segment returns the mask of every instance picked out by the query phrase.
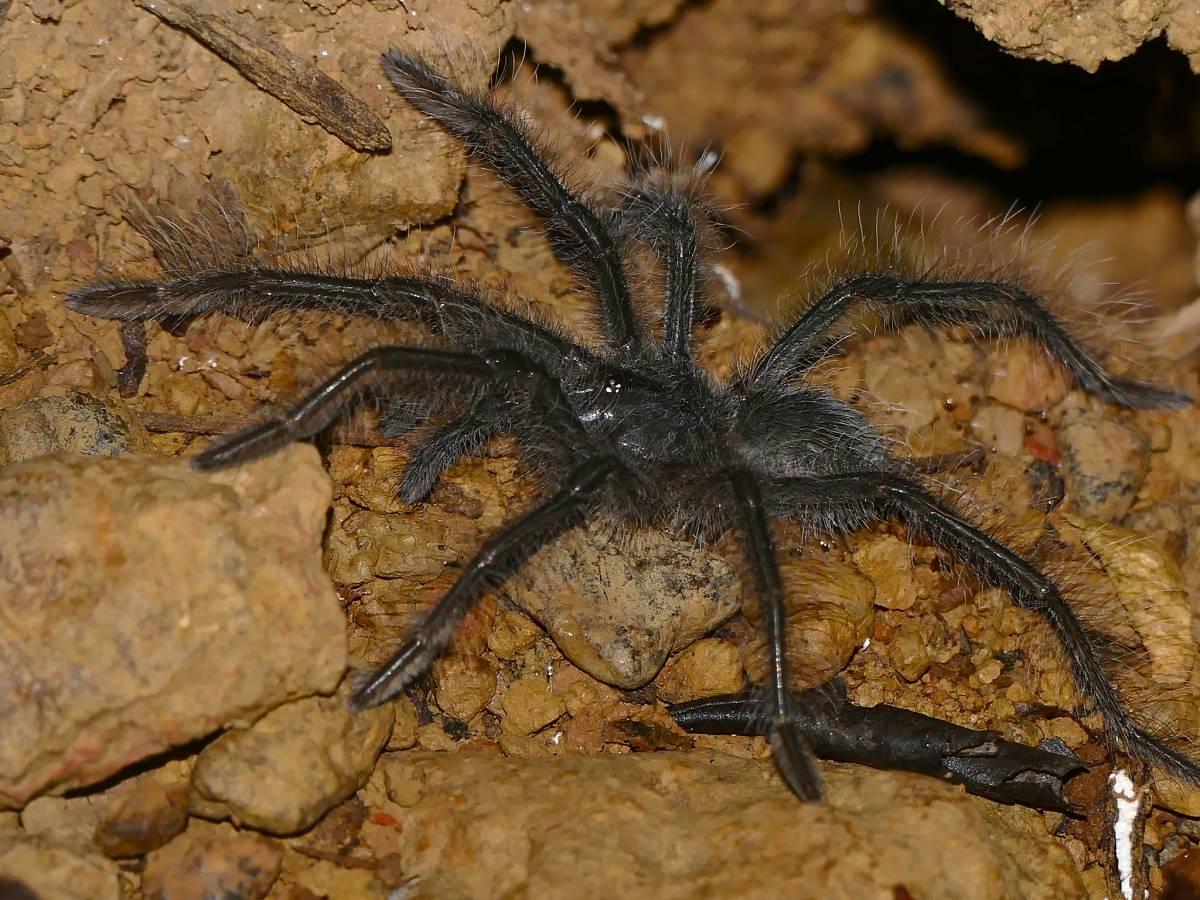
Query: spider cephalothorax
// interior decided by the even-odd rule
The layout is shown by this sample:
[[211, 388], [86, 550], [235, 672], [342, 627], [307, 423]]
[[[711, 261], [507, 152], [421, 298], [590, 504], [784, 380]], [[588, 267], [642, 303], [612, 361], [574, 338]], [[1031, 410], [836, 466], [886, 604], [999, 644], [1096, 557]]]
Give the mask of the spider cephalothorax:
[[[547, 499], [491, 537], [389, 663], [360, 679], [352, 702], [361, 707], [382, 703], [422, 674], [448, 642], [456, 624], [488, 584], [600, 504], [635, 522], [674, 521], [710, 534], [732, 528], [740, 532], [751, 575], [750, 593], [762, 607], [769, 658], [763, 714], [776, 762], [794, 793], [808, 800], [819, 796], [818, 774], [791, 717], [782, 586], [770, 528], [771, 517], [793, 517], [814, 528], [843, 533], [878, 520], [895, 519], [952, 554], [984, 581], [1007, 589], [1018, 604], [1041, 613], [1063, 645], [1077, 686], [1104, 718], [1111, 742], [1177, 776], [1200, 783], [1200, 765], [1134, 723], [1101, 663], [1097, 645], [1053, 582], [1026, 559], [960, 517], [919, 482], [854, 409], [802, 380], [828, 349], [836, 325], [866, 307], [887, 330], [913, 323], [966, 326], [982, 336], [1021, 335], [1041, 343], [1087, 391], [1127, 407], [1181, 407], [1187, 396], [1108, 373], [1030, 293], [1001, 281], [906, 280], [887, 269], [843, 279], [817, 298], [756, 362], [730, 384], [717, 382], [697, 362], [690, 342], [701, 283], [699, 225], [690, 194], [666, 181], [631, 187], [619, 209], [601, 212], [572, 192], [545, 162], [515, 117], [485, 99], [467, 95], [451, 80], [418, 59], [391, 50], [382, 63], [398, 92], [486, 161], [543, 220], [556, 249], [597, 299], [606, 344], [590, 350], [559, 330], [505, 310], [447, 278], [415, 273], [360, 277], [274, 267], [249, 260], [226, 269], [194, 265], [157, 282], [99, 284], [74, 292], [70, 308], [110, 319], [141, 320], [221, 311], [243, 316], [283, 309], [319, 309], [425, 322], [455, 349], [385, 346], [357, 357], [286, 414], [212, 446], [193, 460], [200, 470], [234, 465], [317, 433], [366, 393], [422, 400], [417, 408], [446, 419], [413, 453], [399, 490], [404, 501], [420, 501], [447, 467], [497, 433], [513, 433], [549, 491]], [[639, 241], [658, 258], [665, 288], [661, 329], [653, 329], [636, 316], [622, 251], [626, 241]], [[385, 415], [382, 428], [396, 432], [412, 423]]]

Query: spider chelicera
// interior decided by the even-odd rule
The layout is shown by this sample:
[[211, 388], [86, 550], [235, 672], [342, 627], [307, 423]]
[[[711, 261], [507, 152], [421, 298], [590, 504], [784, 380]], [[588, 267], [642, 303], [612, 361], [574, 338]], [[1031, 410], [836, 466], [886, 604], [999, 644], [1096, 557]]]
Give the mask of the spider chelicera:
[[[73, 292], [67, 304], [80, 313], [128, 321], [192, 316], [214, 311], [253, 317], [281, 309], [331, 311], [424, 322], [454, 349], [385, 345], [360, 355], [284, 414], [210, 446], [192, 461], [202, 471], [237, 465], [319, 432], [367, 395], [417, 401], [418, 417], [442, 422], [413, 452], [399, 489], [403, 501], [419, 502], [450, 465], [498, 433], [514, 433], [531, 468], [542, 475], [550, 496], [491, 537], [387, 663], [359, 678], [351, 702], [360, 708], [385, 702], [427, 670], [482, 590], [583, 516], [603, 505], [634, 524], [674, 524], [711, 536], [733, 528], [740, 533], [752, 581], [749, 592], [761, 606], [769, 657], [762, 711], [775, 762], [794, 794], [808, 801], [820, 797], [820, 781], [811, 753], [791, 718], [784, 593], [770, 527], [772, 517], [793, 517], [815, 530], [845, 533], [882, 520], [899, 521], [1047, 620], [1065, 650], [1075, 683], [1104, 719], [1110, 743], [1189, 781], [1200, 783], [1200, 764], [1134, 722], [1101, 662], [1098, 640], [1085, 628], [1054, 582], [1026, 559], [967, 521], [925, 488], [907, 464], [891, 454], [863, 415], [803, 378], [830, 348], [836, 327], [865, 310], [887, 331], [910, 324], [965, 326], [980, 337], [1023, 336], [1038, 342], [1088, 391], [1119, 406], [1173, 408], [1191, 403], [1184, 394], [1111, 374], [1026, 290], [1004, 281], [908, 279], [886, 269], [845, 277], [822, 294], [740, 376], [721, 384], [697, 363], [691, 339], [702, 285], [701, 217], [691, 189], [649, 179], [629, 187], [617, 209], [601, 210], [572, 191], [547, 163], [519, 119], [487, 98], [469, 95], [448, 77], [414, 56], [392, 50], [383, 56], [383, 69], [400, 94], [487, 163], [542, 220], [556, 250], [596, 299], [604, 334], [604, 347], [586, 348], [563, 331], [509, 311], [450, 279], [421, 273], [367, 277], [276, 267], [246, 259], [223, 269], [192, 264], [159, 281], [96, 284]], [[634, 243], [648, 248], [660, 265], [664, 290], [661, 327], [653, 328], [636, 314], [623, 252]], [[384, 413], [380, 430], [395, 435], [413, 425], [412, 404], [406, 413]]]

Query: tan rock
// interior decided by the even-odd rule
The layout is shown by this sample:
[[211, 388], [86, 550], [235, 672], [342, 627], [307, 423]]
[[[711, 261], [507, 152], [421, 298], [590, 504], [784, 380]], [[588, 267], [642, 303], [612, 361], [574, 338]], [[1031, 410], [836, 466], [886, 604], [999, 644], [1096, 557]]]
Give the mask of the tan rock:
[[20, 825], [26, 836], [43, 840], [60, 848], [86, 853], [93, 853], [98, 849], [94, 841], [95, 826], [103, 812], [105, 801], [103, 795], [85, 795], [67, 798], [52, 796], [37, 797], [23, 808], [20, 814]]
[[140, 856], [163, 845], [184, 829], [187, 819], [187, 774], [191, 766], [185, 761], [172, 761], [157, 769], [143, 772], [115, 783], [100, 791], [65, 797], [45, 795], [36, 798], [26, 805], [19, 815], [20, 826], [27, 836], [41, 839], [58, 847], [90, 854], [98, 850], [112, 858]]
[[916, 682], [929, 668], [932, 661], [923, 635], [920, 629], [911, 625], [900, 628], [888, 644], [888, 654], [894, 668], [905, 681]]
[[389, 891], [387, 886], [382, 883], [376, 873], [359, 868], [350, 868], [332, 861], [320, 859], [307, 859], [297, 871], [289, 873], [289, 880], [294, 886], [291, 896], [330, 898], [352, 898], [356, 900], [388, 900], [404, 893]]
[[966, 0], [946, 5], [959, 16], [969, 19], [986, 37], [1016, 56], [1059, 63], [1068, 61], [1093, 73], [1101, 63], [1121, 59], [1135, 52], [1142, 43], [1158, 38], [1187, 56], [1194, 72], [1200, 70], [1200, 35], [1197, 31], [1192, 7], [1174, 5], [1168, 0], [1105, 0], [1080, 8], [991, 0]]
[[124, 858], [142, 856], [165, 845], [185, 829], [188, 819], [188, 802], [186, 785], [167, 785], [155, 778], [140, 778], [130, 791], [109, 806], [97, 823], [95, 831], [95, 842], [106, 855], [113, 858]]
[[988, 395], [1008, 407], [1025, 412], [1039, 412], [1049, 409], [1065, 397], [1070, 387], [1070, 382], [1061, 366], [1054, 362], [1043, 348], [1026, 339], [1009, 340], [988, 357], [991, 363], [991, 377], [987, 387]]
[[979, 404], [971, 422], [971, 426], [977, 438], [986, 448], [1012, 456], [1019, 456], [1024, 446], [1025, 432], [1025, 418], [1022, 412], [1007, 406], [995, 403]]
[[149, 437], [136, 414], [122, 405], [105, 403], [87, 394], [73, 392], [63, 396], [36, 398], [0, 413], [0, 465], [31, 459], [60, 451], [90, 456], [109, 456], [139, 451], [148, 448]]
[[873, 354], [865, 360], [865, 382], [867, 391], [881, 406], [875, 417], [878, 421], [895, 426], [907, 432], [915, 431], [932, 422], [939, 413], [941, 402], [925, 368], [886, 356]]
[[21, 597], [0, 619], [0, 709], [0, 804], [20, 806], [39, 793], [76, 787], [102, 779], [140, 759], [197, 738], [296, 697], [334, 688], [345, 667], [344, 621], [337, 598], [319, 564], [319, 548], [331, 488], [312, 448], [293, 446], [264, 462], [214, 474], [195, 474], [183, 459], [48, 457], [8, 466], [0, 472], [0, 598]]
[[437, 660], [433, 669], [436, 703], [448, 714], [463, 721], [468, 721], [481, 711], [491, 700], [496, 690], [497, 680], [495, 667], [485, 658], [455, 653]]
[[[853, 565], [816, 557], [793, 557], [783, 561], [780, 572], [784, 582], [788, 621], [787, 646], [791, 667], [791, 687], [796, 690], [814, 687], [824, 683], [841, 671], [872, 631], [877, 593], [872, 582]], [[742, 645], [743, 663], [753, 682], [762, 683], [768, 661], [761, 611], [755, 604], [744, 611], [753, 628], [752, 637]]]
[[885, 535], [856, 551], [853, 557], [855, 565], [875, 584], [874, 604], [885, 609], [906, 610], [912, 607], [917, 597], [918, 583], [914, 575], [911, 546], [893, 535]]
[[505, 897], [810, 897], [893, 897], [898, 884], [914, 896], [939, 900], [1068, 900], [1085, 896], [1070, 855], [1047, 834], [1040, 813], [996, 806], [932, 779], [847, 766], [823, 765], [827, 802], [798, 805], [771, 771], [770, 765], [707, 752], [610, 754], [515, 760], [466, 754], [403, 754], [387, 756], [381, 764], [391, 784], [419, 780], [421, 788], [405, 795], [408, 806], [392, 806], [404, 871], [432, 896]]
[[171, 900], [206, 900], [213, 897], [238, 897], [247, 900], [259, 900], [267, 894], [279, 873], [282, 860], [282, 850], [276, 843], [257, 835], [238, 832], [226, 825], [218, 826], [194, 820], [186, 832], [147, 858], [142, 884], [144, 896], [167, 898]]
[[1060, 739], [1069, 747], [1073, 749], [1077, 748], [1088, 742], [1089, 736], [1085, 730], [1071, 717], [1061, 716], [1040, 724], [1041, 731], [1046, 739], [1056, 738]]
[[[121, 900], [120, 874], [116, 864], [98, 854], [66, 849], [44, 840], [11, 833], [0, 833], [0, 888], [5, 896], [70, 900]], [[25, 887], [25, 892], [19, 894], [17, 886]]]
[[511, 660], [519, 653], [534, 643], [543, 633], [537, 625], [525, 615], [513, 610], [503, 610], [497, 616], [487, 642], [488, 648], [500, 659]]
[[365, 783], [390, 734], [395, 712], [390, 704], [355, 713], [347, 705], [349, 682], [333, 697], [311, 697], [276, 708], [248, 729], [229, 731], [203, 750], [196, 761], [191, 783], [191, 806], [194, 814], [215, 819], [226, 819], [274, 834], [291, 834], [304, 830]]
[[660, 699], [672, 703], [739, 692], [744, 686], [745, 675], [738, 648], [730, 642], [714, 638], [705, 638], [670, 659], [656, 680], [657, 694]]
[[395, 719], [392, 730], [386, 746], [387, 750], [392, 751], [408, 749], [416, 745], [419, 720], [415, 705], [407, 695], [401, 695], [394, 703]]
[[999, 659], [992, 658], [986, 660], [976, 667], [975, 674], [981, 684], [990, 684], [997, 680], [1003, 671], [1003, 664]]
[[565, 699], [552, 691], [550, 683], [545, 677], [534, 675], [519, 678], [509, 685], [501, 701], [506, 715], [502, 725], [506, 730], [521, 734], [531, 734], [552, 722], [566, 712]]
[[689, 645], [738, 611], [741, 593], [733, 566], [710, 548], [697, 547], [694, 542], [672, 538], [659, 531], [640, 531], [627, 535], [608, 518], [600, 517], [572, 530], [533, 556], [503, 587], [509, 599], [544, 626], [565, 656], [580, 668], [604, 682], [623, 688], [637, 688], [655, 676], [669, 655]]
[[1134, 424], [1082, 411], [1067, 414], [1058, 432], [1058, 441], [1063, 459], [1062, 469], [1071, 511], [1097, 519], [1115, 521], [1128, 512], [1147, 474], [1149, 461], [1149, 441]]
[[1153, 538], [1134, 531], [1080, 516], [1064, 515], [1065, 519], [1080, 530], [1083, 543], [1100, 561], [1120, 600], [1125, 618], [1140, 638], [1149, 658], [1151, 675], [1160, 684], [1176, 686], [1190, 683], [1196, 673], [1197, 651], [1192, 636], [1192, 608], [1177, 561]]

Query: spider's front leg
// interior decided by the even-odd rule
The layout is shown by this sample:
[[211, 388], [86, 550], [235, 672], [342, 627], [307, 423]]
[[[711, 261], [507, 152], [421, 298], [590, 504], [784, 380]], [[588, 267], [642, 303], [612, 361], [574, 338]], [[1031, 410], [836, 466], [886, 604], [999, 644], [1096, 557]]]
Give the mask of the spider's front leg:
[[412, 635], [382, 667], [365, 673], [356, 683], [350, 704], [357, 709], [375, 706], [391, 698], [426, 670], [449, 643], [454, 630], [486, 587], [501, 581], [524, 559], [570, 526], [621, 468], [619, 461], [612, 455], [598, 455], [575, 467], [555, 495], [508, 525], [489, 539], [467, 566], [458, 580], [419, 624]]
[[692, 358], [692, 331], [699, 299], [701, 232], [697, 211], [697, 200], [685, 190], [652, 183], [630, 189], [617, 214], [622, 230], [653, 249], [663, 269], [665, 296], [662, 331], [662, 346], [670, 358], [680, 360]]
[[895, 474], [880, 472], [865, 472], [825, 477], [790, 479], [774, 483], [768, 491], [771, 514], [817, 521], [822, 527], [841, 526], [845, 530], [875, 521], [898, 520], [950, 552], [987, 583], [1006, 589], [1018, 604], [1039, 613], [1050, 624], [1066, 652], [1070, 671], [1080, 692], [1093, 703], [1105, 722], [1110, 743], [1192, 784], [1200, 784], [1200, 763], [1136, 724], [1120, 698], [1111, 679], [1102, 666], [1096, 643], [1073, 611], [1054, 582], [1024, 558], [955, 514], [916, 482]]
[[769, 717], [767, 735], [777, 767], [792, 792], [803, 801], [820, 800], [820, 778], [812, 752], [795, 721], [792, 712], [792, 696], [788, 689], [785, 597], [770, 527], [759, 486], [753, 475], [739, 469], [728, 472], [740, 516], [740, 524], [765, 624], [769, 660], [767, 684]]
[[595, 292], [610, 348], [631, 348], [641, 344], [642, 332], [635, 316], [631, 294], [620, 249], [604, 216], [564, 183], [545, 160], [521, 122], [490, 99], [469, 94], [453, 81], [416, 57], [393, 49], [383, 54], [383, 70], [403, 98], [436, 121], [490, 167], [545, 224], [549, 238], [564, 260]]
[[1119, 406], [1134, 408], [1180, 408], [1191, 404], [1191, 397], [1180, 392], [1110, 373], [1033, 294], [1019, 286], [999, 281], [951, 281], [907, 280], [891, 272], [865, 273], [844, 279], [825, 292], [785, 331], [745, 378], [747, 386], [760, 387], [783, 383], [800, 376], [818, 362], [837, 339], [834, 328], [862, 308], [876, 315], [878, 331], [894, 331], [912, 323], [930, 327], [965, 325], [988, 337], [1029, 337], [1043, 346], [1072, 376], [1081, 388]]

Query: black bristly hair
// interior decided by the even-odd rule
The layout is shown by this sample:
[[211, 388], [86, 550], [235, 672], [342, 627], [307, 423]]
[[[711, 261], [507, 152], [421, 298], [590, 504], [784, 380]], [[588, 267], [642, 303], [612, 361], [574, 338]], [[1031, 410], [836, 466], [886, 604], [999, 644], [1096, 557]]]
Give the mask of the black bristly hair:
[[[360, 709], [384, 702], [426, 671], [486, 585], [512, 571], [529, 554], [603, 504], [634, 524], [679, 521], [708, 534], [734, 528], [741, 536], [755, 598], [762, 607], [770, 662], [763, 702], [770, 742], [781, 773], [797, 796], [810, 801], [821, 794], [817, 768], [791, 716], [783, 589], [770, 526], [771, 517], [794, 518], [814, 528], [842, 533], [890, 519], [950, 552], [985, 582], [1006, 589], [1017, 603], [1042, 615], [1065, 649], [1076, 685], [1105, 720], [1110, 742], [1178, 777], [1200, 785], [1200, 764], [1134, 722], [1101, 662], [1101, 652], [1055, 583], [1022, 556], [971, 524], [926, 489], [858, 412], [802, 379], [855, 308], [871, 307], [885, 331], [911, 324], [968, 326], [981, 335], [1023, 335], [1040, 343], [1086, 390], [1120, 406], [1174, 408], [1191, 402], [1180, 393], [1110, 374], [1029, 292], [1001, 280], [907, 279], [886, 268], [843, 279], [820, 296], [739, 379], [719, 384], [695, 360], [691, 331], [700, 293], [698, 222], [691, 194], [666, 180], [636, 184], [618, 209], [602, 212], [572, 191], [547, 163], [514, 116], [487, 98], [469, 95], [424, 61], [393, 50], [383, 56], [383, 69], [400, 94], [484, 159], [543, 221], [556, 249], [596, 299], [605, 329], [605, 347], [591, 350], [557, 329], [503, 309], [449, 278], [425, 274], [350, 275], [266, 265], [247, 257], [228, 267], [181, 261], [160, 281], [98, 284], [72, 292], [67, 304], [78, 313], [130, 321], [223, 312], [253, 318], [279, 310], [324, 310], [422, 322], [448, 340], [451, 350], [390, 346], [373, 349], [349, 363], [284, 415], [217, 443], [193, 459], [201, 471], [239, 464], [315, 434], [370, 392], [419, 399], [436, 389], [449, 418], [414, 452], [399, 492], [405, 501], [420, 501], [447, 468], [496, 433], [513, 433], [538, 472], [547, 473], [549, 497], [491, 537], [389, 662], [359, 679], [351, 702]], [[627, 240], [637, 239], [660, 264], [665, 296], [661, 340], [636, 316], [622, 250]]]

